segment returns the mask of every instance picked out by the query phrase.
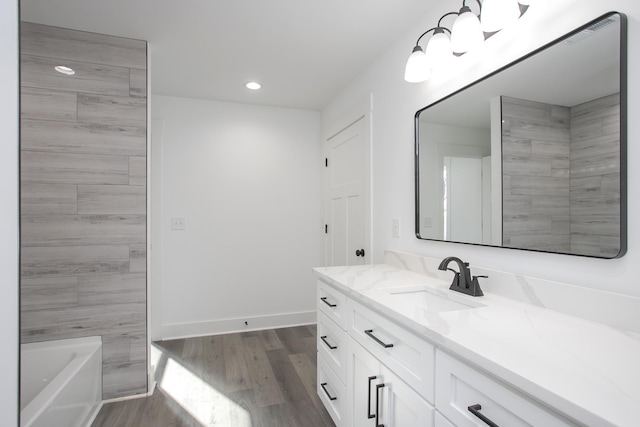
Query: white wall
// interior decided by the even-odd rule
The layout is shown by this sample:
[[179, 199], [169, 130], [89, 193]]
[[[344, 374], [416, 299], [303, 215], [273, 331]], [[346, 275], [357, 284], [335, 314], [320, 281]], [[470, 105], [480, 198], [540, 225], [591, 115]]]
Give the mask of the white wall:
[[[155, 269], [152, 284], [152, 335], [154, 339], [225, 332], [315, 322], [315, 281], [311, 269], [321, 264], [319, 187], [320, 183], [320, 116], [318, 112], [152, 95], [152, 163], [155, 167], [153, 175], [153, 206], [161, 206], [161, 212], [153, 215], [152, 261], [161, 271]], [[185, 217], [186, 231], [171, 231], [171, 217]]]
[[[638, 190], [640, 183], [640, 168], [630, 167], [628, 173], [629, 190], [628, 195], [628, 252], [622, 259], [604, 260], [493, 248], [487, 248], [440, 242], [420, 241], [414, 237], [413, 227], [414, 215], [413, 118], [415, 111], [429, 104], [530, 51], [611, 10], [626, 13], [629, 19], [629, 51], [628, 156], [631, 166], [640, 160], [640, 144], [633, 143], [640, 138], [640, 125], [632, 119], [640, 114], [640, 89], [634, 76], [640, 75], [640, 58], [637, 54], [640, 50], [640, 3], [633, 0], [613, 0], [605, 2], [597, 0], [538, 0], [514, 29], [496, 34], [484, 47], [484, 51], [466, 55], [456, 60], [455, 70], [420, 84], [410, 84], [403, 81], [404, 66], [418, 35], [428, 28], [432, 27], [440, 16], [452, 8], [452, 2], [440, 2], [430, 15], [422, 18], [365, 72], [341, 93], [323, 112], [323, 127], [330, 126], [343, 110], [366, 94], [373, 93], [374, 102], [372, 162], [373, 174], [373, 262], [382, 262], [383, 249], [393, 249], [433, 257], [455, 255], [474, 265], [632, 295], [640, 296], [640, 285], [637, 280], [637, 262], [640, 252], [640, 200]], [[401, 218], [401, 238], [392, 238], [391, 229], [392, 218]]]
[[0, 212], [0, 318], [2, 346], [3, 350], [0, 355], [0, 423], [4, 426], [16, 426], [18, 421], [18, 350], [19, 346], [18, 329], [18, 153], [18, 10], [18, 1], [1, 1], [0, 6], [0, 55], [3, 59], [3, 66], [0, 70], [0, 121], [2, 153], [0, 157], [0, 198], [2, 205]]

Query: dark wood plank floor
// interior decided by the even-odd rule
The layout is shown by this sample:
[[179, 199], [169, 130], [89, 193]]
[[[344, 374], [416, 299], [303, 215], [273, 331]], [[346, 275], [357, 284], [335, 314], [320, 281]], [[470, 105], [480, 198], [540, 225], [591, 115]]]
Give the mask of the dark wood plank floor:
[[290, 427], [303, 426], [334, 427], [332, 420], [316, 394], [316, 326], [312, 325], [288, 328], [158, 342], [153, 344], [152, 358], [156, 361], [156, 375], [157, 387], [152, 397], [113, 403], [104, 405], [92, 426], [97, 427], [129, 426], [134, 427], [214, 426], [225, 427]]

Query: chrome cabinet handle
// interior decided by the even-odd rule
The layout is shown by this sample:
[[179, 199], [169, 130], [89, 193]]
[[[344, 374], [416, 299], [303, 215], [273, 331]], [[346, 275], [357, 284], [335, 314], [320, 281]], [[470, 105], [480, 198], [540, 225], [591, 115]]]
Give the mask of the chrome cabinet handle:
[[368, 377], [368, 398], [367, 411], [367, 415], [368, 419], [376, 418], [376, 414], [372, 414], [370, 409], [371, 405], [371, 382], [376, 379], [377, 379], [377, 376], [372, 376]]
[[326, 304], [330, 307], [337, 307], [337, 304], [333, 304], [328, 302], [327, 299], [327, 297], [321, 297], [320, 299]]
[[383, 347], [386, 348], [390, 348], [394, 346], [393, 344], [389, 344], [385, 343], [378, 338], [372, 333], [374, 331], [371, 329], [369, 330], [365, 330], [364, 333], [368, 336], [374, 340]]
[[468, 407], [468, 409], [471, 413], [477, 417], [489, 426], [492, 427], [499, 427], [498, 425], [481, 413], [480, 412], [481, 408], [483, 407], [479, 404], [475, 404]]
[[336, 346], [332, 346], [327, 340], [327, 336], [325, 335], [320, 337], [323, 342], [327, 345], [329, 349], [333, 350], [339, 348]]
[[381, 400], [380, 397], [380, 390], [386, 385], [383, 383], [381, 384], [377, 384], [376, 387], [376, 413], [375, 415], [376, 421], [375, 423], [376, 427], [384, 427], [384, 424], [379, 424], [379, 405]]
[[321, 386], [323, 390], [327, 396], [331, 401], [333, 401], [337, 400], [337, 396], [331, 396], [329, 392], [328, 392], [326, 387], [327, 385], [326, 381], [325, 383], [321, 383]]

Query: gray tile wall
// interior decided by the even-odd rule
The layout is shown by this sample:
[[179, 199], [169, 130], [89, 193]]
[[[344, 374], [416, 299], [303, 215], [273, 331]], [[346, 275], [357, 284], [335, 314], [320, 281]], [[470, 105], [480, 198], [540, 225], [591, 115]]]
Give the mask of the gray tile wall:
[[597, 256], [616, 256], [620, 247], [620, 134], [619, 129], [620, 99], [619, 94], [615, 94], [576, 106], [571, 109], [571, 172], [570, 189], [571, 211], [571, 252]]
[[568, 108], [502, 96], [502, 116], [503, 120], [502, 137], [503, 161], [503, 246], [558, 252], [568, 252], [570, 248], [570, 212], [569, 199], [570, 147], [570, 112]]
[[[146, 314], [146, 42], [27, 23], [22, 23], [21, 36], [21, 342], [30, 342], [95, 335], [103, 336], [103, 397], [107, 399], [147, 392]], [[65, 76], [54, 71], [55, 65], [66, 65], [76, 69], [76, 76]]]
[[569, 108], [502, 96], [503, 200], [503, 242], [505, 246], [596, 256], [615, 256], [620, 248], [620, 145], [619, 120], [620, 104], [619, 93]]

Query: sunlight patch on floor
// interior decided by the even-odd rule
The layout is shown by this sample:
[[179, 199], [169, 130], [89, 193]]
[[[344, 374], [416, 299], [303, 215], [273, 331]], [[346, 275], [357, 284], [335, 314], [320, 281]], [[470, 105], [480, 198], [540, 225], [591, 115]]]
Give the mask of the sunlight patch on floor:
[[159, 382], [159, 386], [173, 399], [204, 426], [215, 426], [252, 427], [251, 417], [247, 410], [238, 405], [223, 394], [205, 382], [175, 360], [169, 357], [162, 377]]

